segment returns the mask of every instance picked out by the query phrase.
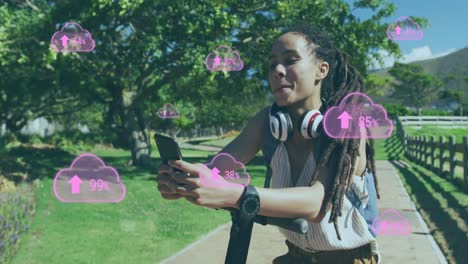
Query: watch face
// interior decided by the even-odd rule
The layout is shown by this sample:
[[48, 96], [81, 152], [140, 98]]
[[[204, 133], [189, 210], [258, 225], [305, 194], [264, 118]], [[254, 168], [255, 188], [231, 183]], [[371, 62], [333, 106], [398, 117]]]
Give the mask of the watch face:
[[246, 214], [255, 216], [257, 213], [259, 209], [259, 202], [258, 197], [252, 196], [250, 196], [245, 199], [243, 203], [242, 209]]
[[256, 199], [249, 199], [248, 201], [247, 199], [245, 206], [245, 210], [248, 212], [254, 212], [256, 211], [258, 207], [258, 203], [257, 203]]

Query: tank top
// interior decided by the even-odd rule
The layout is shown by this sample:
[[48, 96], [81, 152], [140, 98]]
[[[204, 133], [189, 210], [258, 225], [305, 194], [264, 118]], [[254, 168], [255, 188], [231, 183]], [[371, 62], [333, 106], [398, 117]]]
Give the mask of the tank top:
[[[307, 234], [299, 234], [279, 227], [279, 231], [291, 242], [305, 251], [314, 253], [320, 251], [353, 249], [371, 243], [371, 247], [374, 254], [379, 254], [376, 239], [370, 232], [366, 221], [345, 194], [343, 201], [342, 216], [337, 218], [340, 232], [342, 240], [338, 240], [333, 223], [328, 223], [331, 211], [329, 209], [322, 221], [318, 223], [309, 222], [309, 228]], [[278, 144], [271, 161], [272, 177], [271, 188], [281, 188], [302, 187], [309, 186], [316, 168], [315, 160], [313, 150], [310, 154], [298, 179], [296, 186], [293, 186], [290, 173], [290, 164], [286, 146], [282, 142]], [[366, 190], [364, 177], [354, 175], [351, 188], [359, 198], [362, 206], [366, 206], [366, 200], [368, 196]]]

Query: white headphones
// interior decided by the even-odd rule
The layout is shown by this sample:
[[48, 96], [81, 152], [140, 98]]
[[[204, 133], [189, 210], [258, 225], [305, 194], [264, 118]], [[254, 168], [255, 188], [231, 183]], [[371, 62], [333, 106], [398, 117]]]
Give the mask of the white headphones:
[[[270, 129], [272, 134], [274, 138], [281, 141], [285, 141], [292, 136], [293, 130], [293, 125], [290, 117], [285, 108], [279, 107], [274, 103], [270, 109], [269, 117], [270, 121]], [[301, 135], [307, 139], [317, 138], [320, 134], [320, 130], [323, 117], [319, 110], [310, 110], [304, 113], [299, 120], [300, 130]]]

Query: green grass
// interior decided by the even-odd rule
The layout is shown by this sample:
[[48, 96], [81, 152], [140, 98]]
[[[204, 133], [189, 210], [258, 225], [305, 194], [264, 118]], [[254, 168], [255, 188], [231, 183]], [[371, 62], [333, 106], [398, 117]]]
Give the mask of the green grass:
[[[468, 136], [468, 128], [447, 128], [447, 129], [430, 126], [424, 126], [420, 129], [412, 127], [406, 127], [405, 130], [410, 136], [436, 136], [436, 141], [440, 143], [440, 136], [445, 136], [445, 142], [448, 142], [448, 137], [453, 135], [457, 138], [455, 140], [457, 144], [462, 142], [464, 136]], [[462, 167], [458, 166], [455, 169], [455, 178], [460, 184], [463, 180], [463, 171]], [[458, 152], [455, 154], [455, 158], [460, 161], [463, 161], [463, 153]], [[447, 162], [444, 165], [444, 170], [448, 172], [450, 168]], [[447, 157], [449, 156], [449, 152], [446, 148], [443, 154]], [[440, 167], [438, 158], [434, 163], [437, 168]], [[441, 152], [437, 149], [436, 153], [438, 156]]]
[[37, 212], [32, 224], [30, 232], [21, 243], [21, 247], [12, 263], [156, 263], [171, 255], [216, 227], [229, 220], [229, 215], [224, 212], [218, 212], [194, 206], [184, 200], [170, 201], [163, 200], [157, 192], [153, 181], [133, 179], [127, 179], [124, 175], [122, 179], [127, 189], [127, 195], [121, 203], [115, 204], [82, 204], [60, 203], [51, 192], [52, 180], [48, 178], [37, 191], [36, 195], [37, 203]]
[[409, 162], [410, 166], [407, 168], [397, 166], [399, 175], [403, 182], [405, 187], [429, 228], [435, 239], [448, 259], [450, 263], [468, 263], [467, 253], [468, 219], [468, 195], [453, 183], [422, 167], [413, 163]]
[[[384, 146], [386, 153], [397, 169], [399, 175], [405, 187], [430, 230], [435, 239], [450, 263], [468, 263], [466, 252], [468, 231], [468, 194], [464, 193], [459, 184], [447, 179], [441, 177], [437, 174], [423, 166], [409, 160], [403, 155], [403, 148], [400, 141], [396, 135], [391, 135], [393, 136], [385, 140]], [[400, 166], [391, 160], [401, 160], [407, 163], [408, 167]]]
[[224, 137], [226, 138], [211, 140], [205, 141], [198, 143], [202, 145], [203, 145], [219, 147], [223, 147], [230, 143], [235, 137]]
[[[49, 174], [35, 190], [36, 212], [28, 233], [21, 237], [20, 248], [13, 260], [12, 264], [57, 263], [156, 263], [172, 255], [217, 227], [230, 220], [229, 212], [212, 210], [196, 206], [184, 200], [169, 201], [163, 200], [157, 191], [155, 181], [156, 168], [136, 169], [125, 165], [131, 156], [128, 151], [108, 149], [98, 149], [90, 152], [99, 156], [107, 164], [116, 168], [127, 190], [126, 198], [119, 204], [97, 204], [63, 203], [57, 200], [52, 190], [53, 178], [54, 174]], [[78, 153], [70, 154], [66, 163], [49, 151], [46, 155], [39, 155], [30, 149], [31, 157], [42, 157], [41, 163], [46, 168], [40, 170], [47, 171], [50, 167], [57, 171], [64, 166], [69, 166]], [[262, 186], [266, 171], [261, 160], [255, 158], [251, 165], [247, 166], [247, 170], [251, 176], [253, 185]], [[206, 162], [211, 152], [188, 150], [183, 149], [182, 154], [188, 162]], [[153, 159], [154, 164], [158, 163], [158, 159]], [[59, 161], [57, 166], [50, 164]]]
[[413, 127], [406, 127], [404, 128], [406, 133], [411, 136], [436, 136], [436, 141], [439, 141], [440, 136], [444, 136], [445, 138], [445, 142], [448, 142], [448, 137], [452, 135], [456, 136], [456, 143], [462, 143], [463, 137], [464, 136], [468, 136], [468, 128], [448, 128], [446, 129], [437, 127], [429, 126], [424, 126], [420, 129], [417, 129]]
[[[107, 164], [117, 169], [127, 189], [127, 195], [120, 204], [84, 204], [62, 203], [55, 198], [52, 189], [52, 183], [55, 173], [62, 168], [69, 166], [79, 153], [72, 153], [57, 149], [53, 150], [40, 150], [21, 147], [13, 149], [9, 154], [22, 157], [22, 161], [30, 165], [27, 173], [43, 179], [35, 191], [36, 212], [28, 232], [20, 238], [20, 248], [13, 260], [12, 264], [33, 263], [156, 263], [172, 255], [217, 227], [231, 219], [226, 211], [217, 211], [195, 206], [184, 200], [169, 201], [163, 200], [156, 189], [155, 178], [159, 154], [154, 147], [152, 165], [148, 168], [137, 168], [126, 166], [131, 157], [129, 151], [103, 148], [95, 149], [90, 152], [97, 155]], [[436, 238], [446, 254], [456, 259], [460, 258], [460, 240], [466, 232], [466, 225], [468, 202], [466, 195], [458, 190], [453, 184], [410, 162], [411, 168], [400, 172], [406, 187], [419, 207], [424, 211], [423, 215], [432, 227], [436, 228]], [[376, 159], [403, 160], [402, 146], [395, 134], [388, 139], [384, 140], [379, 139], [375, 140]], [[266, 172], [262, 157], [258, 156], [247, 165], [247, 170], [251, 177], [251, 183], [256, 186], [263, 186]], [[215, 153], [209, 152], [183, 149], [182, 154], [185, 160], [192, 162], [205, 162]], [[209, 143], [221, 147], [233, 138], [227, 138]]]

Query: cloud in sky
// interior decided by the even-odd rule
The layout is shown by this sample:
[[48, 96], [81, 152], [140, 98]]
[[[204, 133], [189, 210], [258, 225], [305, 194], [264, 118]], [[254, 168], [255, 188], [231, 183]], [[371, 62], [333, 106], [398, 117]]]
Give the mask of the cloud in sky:
[[[434, 54], [429, 46], [425, 44], [425, 46], [415, 48], [411, 50], [411, 52], [404, 54], [402, 58], [397, 61], [394, 56], [390, 56], [387, 51], [378, 51], [382, 56], [384, 64], [383, 68], [392, 67], [395, 61], [404, 63], [408, 63], [416, 61], [431, 59], [441, 57], [456, 51], [456, 48], [451, 48], [445, 51], [435, 54]], [[378, 64], [376, 60], [373, 60], [375, 66], [370, 69], [377, 69], [382, 68]]]

